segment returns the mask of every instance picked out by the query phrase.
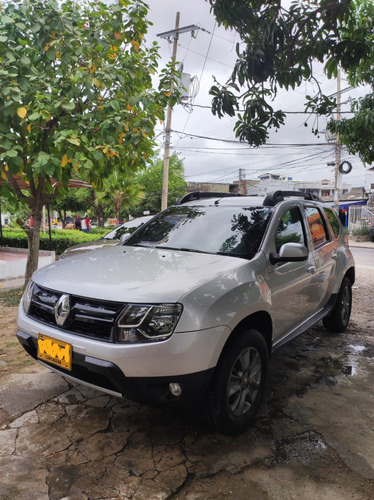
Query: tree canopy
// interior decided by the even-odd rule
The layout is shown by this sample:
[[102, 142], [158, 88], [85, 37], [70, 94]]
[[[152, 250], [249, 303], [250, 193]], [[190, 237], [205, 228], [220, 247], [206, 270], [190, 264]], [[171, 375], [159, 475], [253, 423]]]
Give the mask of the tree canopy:
[[[320, 89], [315, 96], [306, 96], [306, 111], [312, 111], [320, 115], [329, 115], [336, 110], [336, 100], [324, 95], [314, 72], [316, 62], [322, 63], [327, 77], [336, 77], [339, 68], [345, 71], [352, 85], [369, 84], [373, 89], [374, 77], [374, 6], [371, 0], [296, 0], [286, 5], [280, 0], [208, 0], [219, 24], [236, 31], [240, 36], [241, 42], [237, 44], [237, 60], [230, 79], [223, 84], [218, 82], [211, 88], [212, 102], [212, 112], [219, 117], [237, 115], [235, 130], [237, 138], [254, 146], [260, 146], [267, 141], [271, 127], [277, 129], [284, 124], [286, 115], [282, 109], [273, 109], [272, 103], [279, 89], [294, 90], [304, 81], [314, 81]], [[374, 161], [374, 96], [371, 92], [365, 98], [354, 101], [352, 107], [356, 114], [353, 119], [345, 119], [338, 123], [332, 119], [329, 125], [330, 130], [340, 133], [340, 141], [346, 145], [351, 153], [358, 153], [363, 161], [370, 163]]]
[[[163, 172], [163, 159], [157, 159], [154, 164], [139, 172], [136, 177], [137, 182], [142, 186], [145, 194], [145, 200], [135, 209], [131, 210], [131, 214], [139, 216], [145, 211], [149, 211], [154, 214], [160, 211], [162, 194]], [[183, 160], [179, 158], [175, 152], [170, 158], [169, 171], [168, 206], [175, 203], [175, 201], [187, 192], [187, 184], [184, 178]]]
[[112, 213], [114, 213], [118, 223], [122, 209], [126, 208], [128, 212], [133, 208], [139, 205], [145, 196], [140, 185], [138, 183], [134, 178], [124, 177], [115, 170], [104, 182], [104, 191], [97, 196], [96, 203], [98, 204], [106, 202], [112, 209]]
[[[158, 47], [156, 43], [149, 47], [143, 42], [148, 26], [146, 5], [140, 0], [119, 0], [109, 5], [103, 2], [62, 0], [25, 0], [14, 2], [0, 1], [0, 167], [3, 194], [12, 191], [29, 208], [34, 222], [33, 230], [24, 225], [29, 237], [29, 249], [35, 260], [30, 259], [26, 271], [26, 281], [35, 268], [39, 247], [39, 234], [42, 206], [66, 192], [69, 180], [74, 177], [86, 180], [99, 190], [102, 186], [102, 180], [110, 175], [115, 169], [127, 176], [144, 167], [153, 152], [154, 127], [158, 119], [163, 120], [166, 104], [175, 98], [170, 92], [171, 74], [170, 68], [161, 71], [159, 89], [153, 91], [151, 76], [158, 68]], [[29, 190], [20, 189], [17, 178], [27, 183]]]

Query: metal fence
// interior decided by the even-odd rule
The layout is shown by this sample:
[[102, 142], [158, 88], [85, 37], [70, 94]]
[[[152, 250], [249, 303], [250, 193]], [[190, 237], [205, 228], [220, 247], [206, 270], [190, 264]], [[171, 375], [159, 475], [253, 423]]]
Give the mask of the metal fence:
[[373, 207], [361, 206], [350, 206], [348, 216], [348, 232], [359, 229], [363, 227], [370, 227], [373, 222], [374, 224], [374, 211]]

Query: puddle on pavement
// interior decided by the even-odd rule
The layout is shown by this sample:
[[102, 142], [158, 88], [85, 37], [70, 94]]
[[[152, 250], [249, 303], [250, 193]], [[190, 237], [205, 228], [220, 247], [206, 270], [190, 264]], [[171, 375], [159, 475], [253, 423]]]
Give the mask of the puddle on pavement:
[[299, 435], [292, 437], [276, 441], [276, 456], [275, 461], [277, 464], [282, 463], [296, 462], [302, 465], [306, 465], [313, 461], [319, 460], [327, 454], [327, 447], [320, 435], [315, 432], [310, 430]]
[[317, 362], [316, 367], [316, 371], [322, 372], [324, 377], [333, 378], [337, 377], [342, 375], [347, 377], [357, 375], [358, 369], [359, 361], [353, 357], [349, 359], [331, 358], [322, 358]]

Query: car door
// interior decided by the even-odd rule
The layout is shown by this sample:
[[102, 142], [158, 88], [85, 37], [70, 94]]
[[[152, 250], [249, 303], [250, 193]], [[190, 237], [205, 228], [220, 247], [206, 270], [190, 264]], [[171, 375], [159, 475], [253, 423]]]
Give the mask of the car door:
[[316, 299], [319, 308], [323, 307], [329, 299], [331, 291], [334, 285], [334, 278], [336, 262], [337, 248], [338, 244], [335, 238], [332, 238], [328, 229], [326, 221], [318, 207], [309, 206], [305, 206], [305, 213], [310, 234], [312, 247], [312, 252], [315, 263], [316, 269], [315, 275], [313, 279], [316, 285], [316, 290], [317, 294]]
[[[317, 295], [313, 279], [316, 270], [313, 253], [309, 252], [307, 260], [298, 262], [281, 262], [274, 265], [269, 265], [268, 271], [269, 287], [271, 291], [271, 301], [274, 331], [273, 339], [275, 344], [279, 342], [313, 314], [317, 307], [316, 300]], [[308, 248], [308, 243], [304, 217], [300, 208], [296, 206], [287, 210], [282, 214], [274, 235], [274, 245], [277, 254], [283, 244], [289, 242], [295, 242], [303, 244]]]

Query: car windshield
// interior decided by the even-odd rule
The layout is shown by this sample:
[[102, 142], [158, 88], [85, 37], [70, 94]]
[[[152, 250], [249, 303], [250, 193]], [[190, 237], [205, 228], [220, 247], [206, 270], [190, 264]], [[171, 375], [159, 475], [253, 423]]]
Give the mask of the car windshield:
[[270, 214], [270, 210], [262, 207], [235, 207], [233, 206], [175, 206], [167, 209], [127, 240], [126, 245], [164, 248], [195, 252], [220, 254], [252, 259], [257, 252], [265, 231]]

